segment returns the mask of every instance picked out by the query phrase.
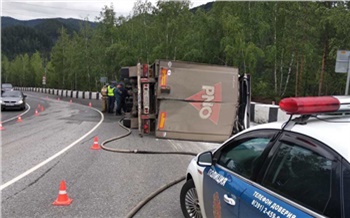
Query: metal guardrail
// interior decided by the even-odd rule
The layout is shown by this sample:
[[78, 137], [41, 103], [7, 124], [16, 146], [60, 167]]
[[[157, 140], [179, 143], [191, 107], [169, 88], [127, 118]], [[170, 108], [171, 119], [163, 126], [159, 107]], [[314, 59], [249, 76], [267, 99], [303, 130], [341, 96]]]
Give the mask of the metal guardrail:
[[49, 88], [31, 87], [17, 87], [13, 88], [16, 90], [27, 91], [37, 92], [41, 93], [45, 93], [59, 96], [64, 97], [78, 98], [85, 99], [91, 99], [98, 100], [102, 99], [102, 94], [99, 92], [84, 91], [72, 90], [66, 90]]
[[253, 122], [260, 124], [263, 123], [268, 123], [278, 121], [284, 121], [288, 120], [289, 116], [284, 111], [280, 110], [279, 106], [277, 105], [263, 104], [252, 102], [251, 101], [250, 116], [250, 121]]

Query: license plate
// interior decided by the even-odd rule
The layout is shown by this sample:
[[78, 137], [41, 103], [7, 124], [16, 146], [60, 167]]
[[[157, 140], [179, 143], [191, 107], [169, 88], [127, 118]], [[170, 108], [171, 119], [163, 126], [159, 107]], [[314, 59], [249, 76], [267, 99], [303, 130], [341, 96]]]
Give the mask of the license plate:
[[11, 103], [7, 103], [6, 106], [13, 106], [15, 105]]

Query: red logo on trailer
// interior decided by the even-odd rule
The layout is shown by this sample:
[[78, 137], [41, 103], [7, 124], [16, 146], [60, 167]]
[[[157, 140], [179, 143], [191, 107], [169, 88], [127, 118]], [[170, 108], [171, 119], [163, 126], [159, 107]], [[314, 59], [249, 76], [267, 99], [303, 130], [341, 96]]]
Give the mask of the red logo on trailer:
[[222, 82], [218, 83], [213, 86], [203, 85], [201, 91], [193, 95], [186, 99], [186, 100], [190, 101], [194, 101], [195, 102], [190, 102], [191, 105], [198, 110], [200, 118], [205, 119], [210, 119], [213, 123], [217, 125], [218, 123], [221, 105], [220, 103], [222, 100], [222, 87], [221, 83]]

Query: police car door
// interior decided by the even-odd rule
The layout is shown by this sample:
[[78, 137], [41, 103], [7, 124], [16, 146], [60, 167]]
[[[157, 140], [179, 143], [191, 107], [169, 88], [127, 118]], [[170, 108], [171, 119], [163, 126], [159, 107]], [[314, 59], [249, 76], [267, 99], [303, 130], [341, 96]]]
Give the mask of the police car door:
[[239, 213], [241, 194], [245, 191], [246, 187], [245, 183], [249, 182], [249, 180], [256, 171], [262, 161], [263, 162], [262, 154], [273, 137], [279, 131], [275, 130], [259, 130], [243, 134], [227, 142], [218, 150], [214, 153], [213, 160], [214, 164], [210, 167], [207, 167], [204, 172], [203, 187], [203, 191], [205, 210], [207, 217], [238, 217]]
[[276, 142], [268, 159], [271, 160], [268, 167], [262, 166], [261, 174], [257, 180], [261, 180], [260, 184], [255, 183], [249, 184], [245, 182], [244, 187], [245, 190], [241, 197], [239, 217], [263, 217], [280, 218], [285, 217], [289, 218], [306, 217], [323, 217], [322, 214], [331, 217], [341, 217], [339, 198], [335, 197], [339, 191], [340, 184], [337, 180], [337, 171], [340, 165], [334, 153], [330, 150], [326, 149], [322, 144], [317, 141], [305, 136], [292, 133], [283, 133], [281, 139]]

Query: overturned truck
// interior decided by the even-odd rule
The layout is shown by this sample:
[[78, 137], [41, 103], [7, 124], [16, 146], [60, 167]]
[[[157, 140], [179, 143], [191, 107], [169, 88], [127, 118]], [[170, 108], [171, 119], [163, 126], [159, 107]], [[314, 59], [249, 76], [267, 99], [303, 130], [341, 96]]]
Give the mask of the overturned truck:
[[238, 68], [177, 61], [156, 60], [154, 64], [141, 64], [131, 67], [125, 67], [121, 69], [121, 78], [124, 82], [131, 96], [128, 100], [127, 104], [129, 109], [123, 121], [124, 125], [130, 128], [138, 128], [140, 135], [149, 134], [155, 134], [156, 137], [161, 138], [217, 142], [221, 142], [227, 139], [232, 135], [244, 129], [249, 127], [250, 95], [250, 78], [246, 75], [239, 75]]

